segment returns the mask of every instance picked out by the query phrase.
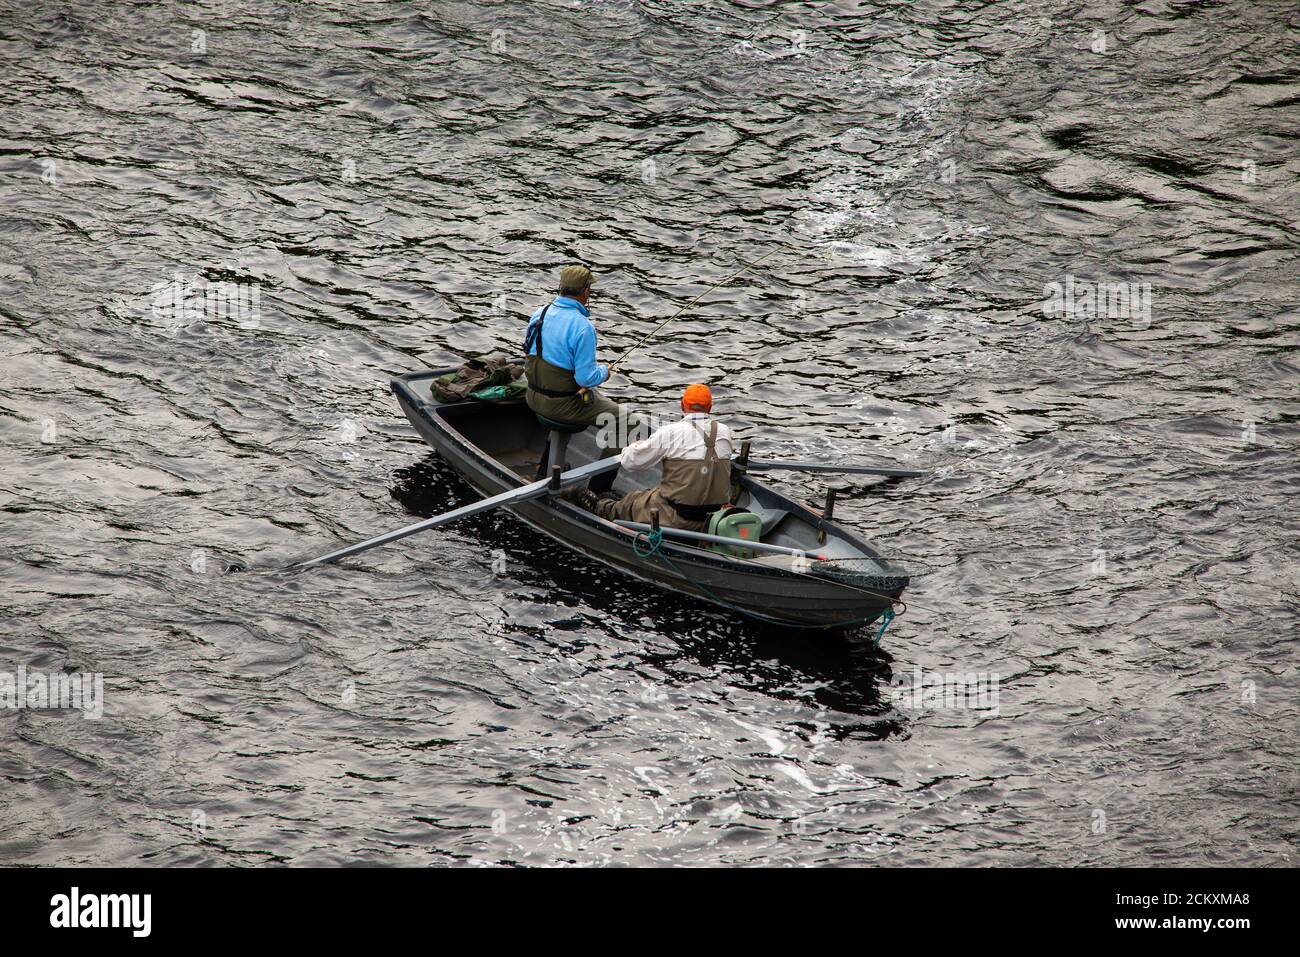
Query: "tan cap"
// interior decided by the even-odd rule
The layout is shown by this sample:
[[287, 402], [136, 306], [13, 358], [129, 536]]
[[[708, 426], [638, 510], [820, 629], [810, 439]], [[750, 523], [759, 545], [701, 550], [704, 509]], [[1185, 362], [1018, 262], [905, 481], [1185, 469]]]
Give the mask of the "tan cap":
[[560, 272], [559, 285], [559, 290], [579, 292], [595, 283], [594, 276], [590, 269], [580, 265], [573, 265], [562, 268]]

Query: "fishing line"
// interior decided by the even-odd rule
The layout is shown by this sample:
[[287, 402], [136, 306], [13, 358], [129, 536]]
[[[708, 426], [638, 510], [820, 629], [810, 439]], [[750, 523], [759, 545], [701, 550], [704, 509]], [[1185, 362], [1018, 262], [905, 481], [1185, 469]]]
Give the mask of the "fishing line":
[[794, 248], [786, 244], [780, 244], [759, 259], [749, 264], [703, 292], [696, 297], [659, 325], [639, 341], [627, 350], [609, 366], [610, 376], [625, 359], [644, 345], [653, 338], [665, 327], [700, 301], [706, 296], [754, 268], [783, 248]]

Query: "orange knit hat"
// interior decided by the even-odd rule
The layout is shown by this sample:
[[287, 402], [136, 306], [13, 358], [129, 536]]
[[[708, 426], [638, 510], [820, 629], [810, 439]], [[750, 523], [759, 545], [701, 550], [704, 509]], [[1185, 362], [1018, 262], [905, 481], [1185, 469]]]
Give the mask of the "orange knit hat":
[[684, 412], [710, 412], [712, 405], [712, 394], [707, 385], [695, 383], [688, 386], [682, 395], [681, 404]]

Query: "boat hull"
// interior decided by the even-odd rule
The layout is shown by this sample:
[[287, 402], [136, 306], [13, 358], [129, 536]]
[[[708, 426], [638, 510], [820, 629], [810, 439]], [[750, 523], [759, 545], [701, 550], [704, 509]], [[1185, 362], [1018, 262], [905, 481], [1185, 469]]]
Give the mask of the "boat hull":
[[[867, 589], [821, 577], [724, 557], [706, 550], [664, 542], [657, 553], [643, 558], [634, 550], [635, 534], [557, 497], [546, 497], [508, 507], [528, 526], [588, 559], [593, 559], [646, 583], [704, 600], [778, 625], [848, 628], [868, 624], [893, 605], [907, 584], [906, 575], [891, 575]], [[444, 404], [427, 400], [427, 381], [449, 370], [436, 370], [397, 377], [391, 386], [405, 414], [417, 431], [460, 477], [486, 498], [526, 484], [516, 472], [475, 445], [455, 427], [456, 417], [447, 412], [483, 408], [481, 402]], [[793, 501], [781, 500], [785, 504], [815, 515]]]

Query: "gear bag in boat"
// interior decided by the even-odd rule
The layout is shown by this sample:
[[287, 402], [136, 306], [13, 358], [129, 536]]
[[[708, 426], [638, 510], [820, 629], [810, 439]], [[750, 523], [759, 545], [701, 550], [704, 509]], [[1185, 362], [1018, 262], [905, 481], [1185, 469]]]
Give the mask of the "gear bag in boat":
[[471, 398], [493, 401], [509, 400], [523, 395], [526, 389], [523, 380], [524, 371], [521, 366], [502, 356], [488, 356], [470, 359], [455, 372], [441, 376], [431, 382], [431, 391], [436, 398], [446, 402], [456, 402]]
[[[757, 514], [735, 506], [728, 506], [711, 514], [709, 521], [708, 534], [745, 541], [756, 542], [761, 541], [762, 521]], [[754, 557], [756, 551], [739, 545], [735, 546], [714, 544], [709, 547], [714, 551], [734, 557], [748, 559]]]

